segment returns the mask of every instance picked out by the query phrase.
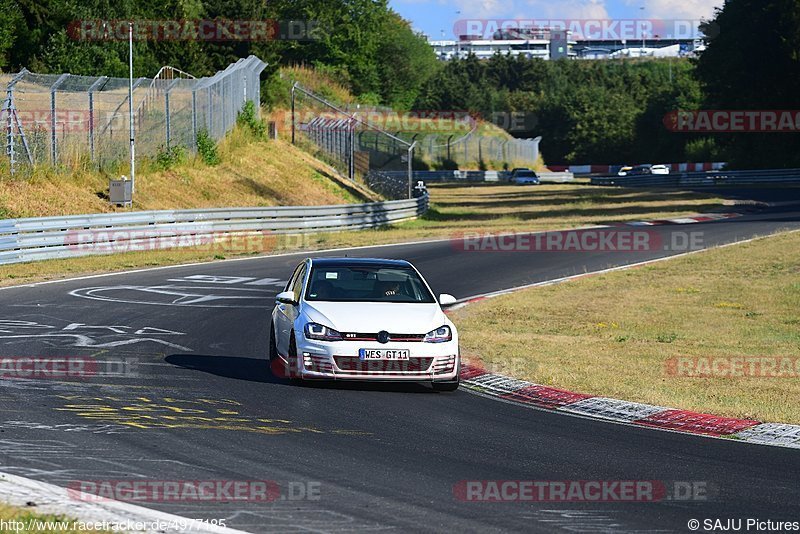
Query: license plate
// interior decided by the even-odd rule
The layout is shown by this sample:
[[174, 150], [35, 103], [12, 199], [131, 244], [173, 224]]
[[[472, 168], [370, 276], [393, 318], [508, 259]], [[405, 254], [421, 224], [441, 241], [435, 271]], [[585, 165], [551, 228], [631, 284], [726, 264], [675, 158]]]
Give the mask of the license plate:
[[410, 352], [408, 349], [363, 349], [359, 349], [359, 358], [362, 360], [409, 360]]

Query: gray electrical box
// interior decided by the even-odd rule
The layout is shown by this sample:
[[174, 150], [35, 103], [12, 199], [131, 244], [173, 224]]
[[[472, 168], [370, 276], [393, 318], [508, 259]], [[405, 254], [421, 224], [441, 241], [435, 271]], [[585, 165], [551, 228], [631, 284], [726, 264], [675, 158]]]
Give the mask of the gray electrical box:
[[126, 206], [132, 205], [132, 181], [122, 177], [122, 179], [114, 179], [110, 180], [109, 191], [109, 198], [111, 204]]

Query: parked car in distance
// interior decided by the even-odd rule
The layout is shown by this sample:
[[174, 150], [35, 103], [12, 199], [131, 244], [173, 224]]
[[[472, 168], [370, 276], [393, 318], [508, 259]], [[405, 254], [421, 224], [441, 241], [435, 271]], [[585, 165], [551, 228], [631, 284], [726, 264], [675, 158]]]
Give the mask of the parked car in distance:
[[669, 166], [661, 164], [657, 164], [659, 165], [652, 165], [650, 169], [651, 173], [651, 174], [662, 175], [666, 175], [670, 174]]
[[622, 167], [618, 173], [618, 176], [637, 176], [654, 174], [652, 175], [667, 175], [670, 173], [668, 165], [658, 164], [654, 165], [644, 164], [643, 165], [627, 166]]
[[628, 172], [627, 176], [635, 176], [648, 175], [652, 174], [650, 165], [636, 165]]
[[508, 182], [513, 183], [515, 177], [518, 172], [529, 171], [533, 172], [528, 168], [514, 168], [509, 175], [508, 180]]
[[539, 185], [540, 182], [539, 178], [535, 172], [531, 170], [521, 170], [516, 172], [512, 179], [512, 183], [519, 185]]

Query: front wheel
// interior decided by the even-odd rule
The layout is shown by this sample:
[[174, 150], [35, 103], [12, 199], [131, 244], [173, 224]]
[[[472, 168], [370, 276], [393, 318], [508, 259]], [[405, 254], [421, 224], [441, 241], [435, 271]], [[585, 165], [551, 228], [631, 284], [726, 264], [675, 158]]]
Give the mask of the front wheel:
[[276, 342], [275, 337], [275, 329], [274, 324], [271, 324], [270, 332], [269, 347], [269, 360], [271, 365], [273, 362], [278, 360], [278, 355]]
[[295, 334], [293, 330], [290, 334], [289, 348], [287, 357], [289, 370], [289, 376], [291, 383], [297, 385], [302, 383], [302, 376], [300, 367], [301, 361], [297, 353]]

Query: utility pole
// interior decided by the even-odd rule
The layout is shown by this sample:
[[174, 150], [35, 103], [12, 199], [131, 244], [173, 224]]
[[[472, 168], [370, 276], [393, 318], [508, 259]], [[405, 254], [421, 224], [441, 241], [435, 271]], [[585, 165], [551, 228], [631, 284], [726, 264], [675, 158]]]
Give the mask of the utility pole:
[[135, 142], [134, 119], [133, 94], [133, 21], [128, 22], [129, 28], [129, 87], [128, 94], [129, 100], [129, 123], [130, 145], [130, 167], [131, 193], [135, 192]]

